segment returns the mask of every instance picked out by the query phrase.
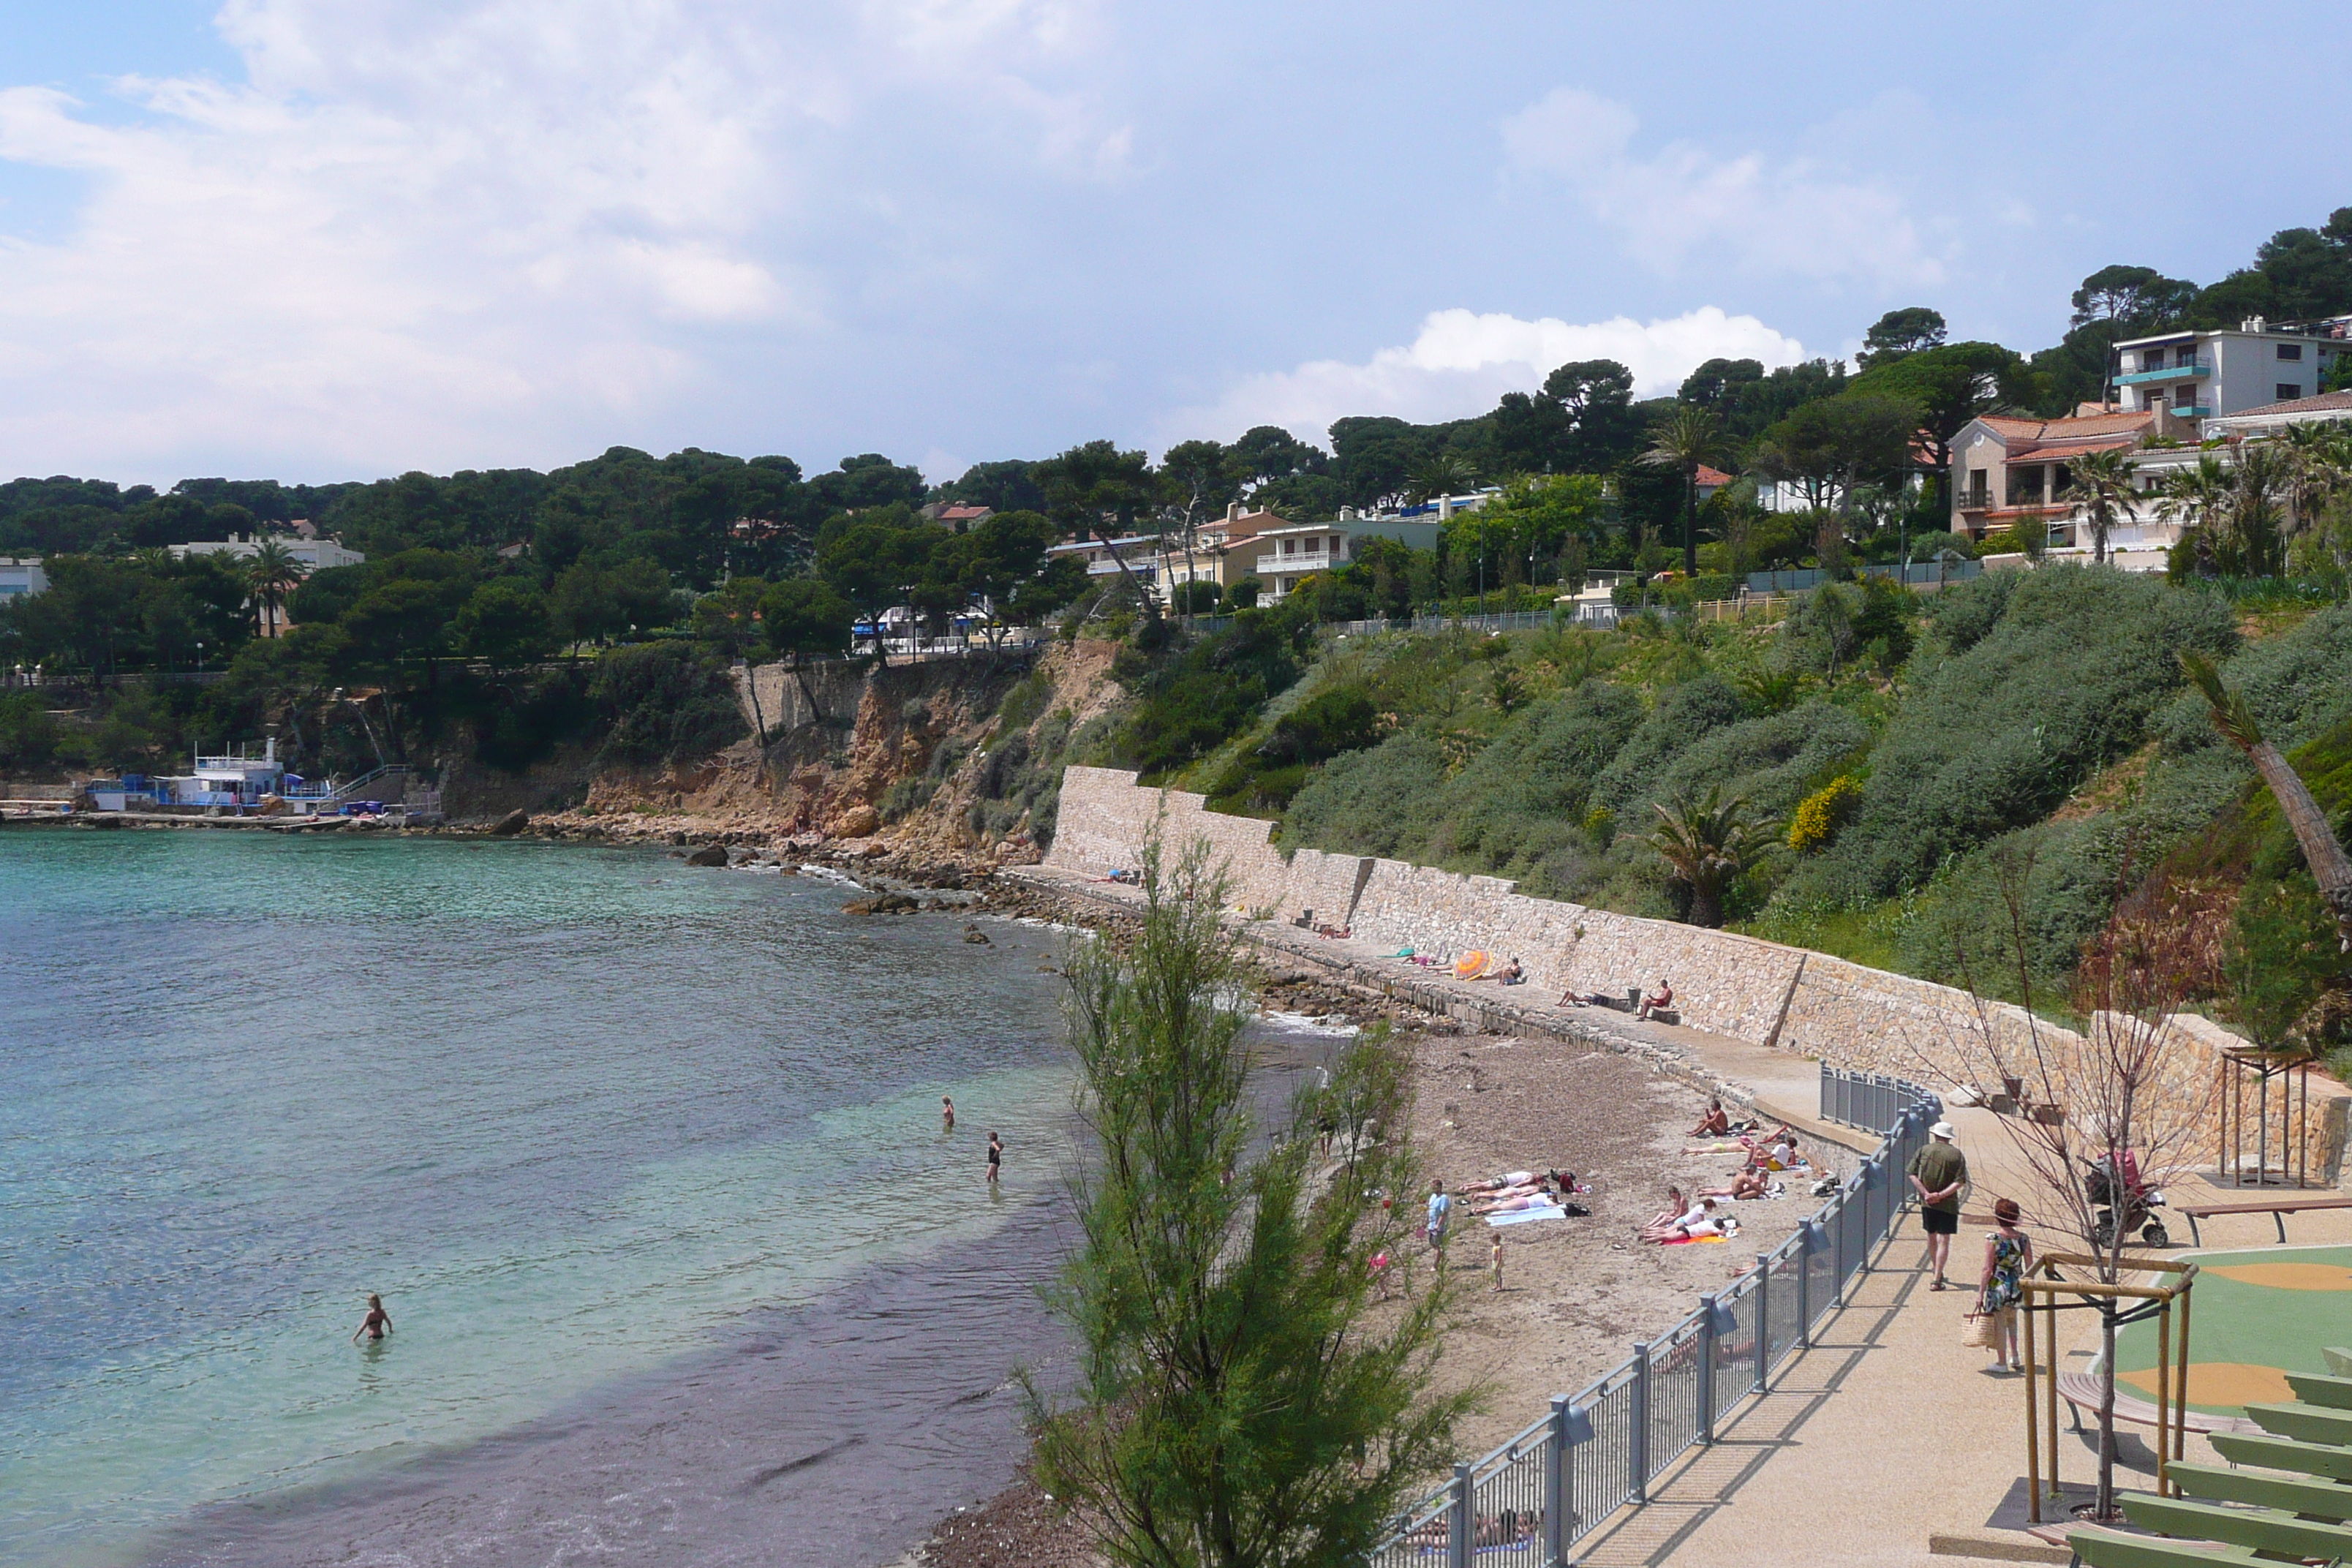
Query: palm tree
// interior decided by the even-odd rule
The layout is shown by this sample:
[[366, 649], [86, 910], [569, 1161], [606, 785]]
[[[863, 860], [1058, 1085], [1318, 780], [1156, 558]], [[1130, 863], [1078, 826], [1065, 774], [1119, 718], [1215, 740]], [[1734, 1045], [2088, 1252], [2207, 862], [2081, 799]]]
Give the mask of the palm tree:
[[2228, 691], [2211, 660], [2200, 653], [2184, 650], [2179, 657], [2183, 669], [2208, 701], [2217, 729], [2249, 757], [2284, 815], [2325, 900], [2337, 921], [2340, 942], [2352, 952], [2352, 859], [2336, 838], [2326, 814], [2294, 769], [2263, 735], [2242, 694]]
[[1743, 795], [1724, 800], [1719, 784], [1696, 802], [1686, 796], [1673, 805], [1654, 804], [1661, 826], [1646, 840], [1672, 869], [1672, 879], [1685, 884], [1692, 894], [1687, 923], [1710, 928], [1722, 926], [1724, 919], [1723, 894], [1727, 884], [1741, 872], [1763, 841], [1759, 829], [1747, 820], [1747, 803]]
[[2287, 533], [2299, 534], [2314, 528], [2331, 509], [2352, 494], [2352, 439], [2338, 426], [2307, 424], [2290, 426], [2284, 433], [2281, 449], [2286, 463], [2285, 496]]
[[2138, 464], [2119, 448], [2084, 454], [2073, 461], [2073, 480], [2058, 499], [2077, 504], [2084, 509], [2084, 519], [2092, 531], [2095, 564], [2106, 562], [2108, 534], [2120, 515], [2129, 515], [2135, 492], [2131, 481]]
[[1685, 480], [1685, 525], [1683, 542], [1685, 576], [1696, 575], [1696, 475], [1699, 468], [1716, 456], [1720, 447], [1721, 428], [1715, 413], [1694, 405], [1681, 403], [1654, 429], [1651, 447], [1638, 459], [1647, 466], [1681, 469]]
[[2217, 458], [2210, 454], [2200, 457], [2196, 468], [2178, 470], [2165, 476], [2160, 484], [2156, 507], [2157, 515], [2165, 521], [2180, 521], [2185, 531], [2195, 529], [2200, 541], [2200, 556], [2208, 552], [2214, 535], [2226, 530], [2231, 493], [2231, 475]]
[[2232, 477], [2232, 530], [2242, 552], [2249, 575], [2271, 575], [2282, 568], [2284, 518], [2294, 466], [2286, 454], [2275, 442], [2257, 442], [2242, 447]]
[[274, 636], [278, 620], [289, 595], [304, 578], [305, 567], [282, 542], [274, 538], [262, 541], [247, 562], [245, 574], [263, 637]]
[[1476, 479], [1475, 470], [1466, 458], [1456, 453], [1441, 453], [1424, 459], [1414, 466], [1407, 479], [1405, 494], [1412, 502], [1419, 504], [1444, 498], [1466, 489]]

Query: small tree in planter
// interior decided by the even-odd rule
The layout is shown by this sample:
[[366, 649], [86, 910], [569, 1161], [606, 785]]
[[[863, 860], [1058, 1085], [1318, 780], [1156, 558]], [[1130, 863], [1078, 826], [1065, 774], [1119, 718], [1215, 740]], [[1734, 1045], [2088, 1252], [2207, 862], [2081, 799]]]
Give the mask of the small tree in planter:
[[[1949, 1046], [1964, 1081], [2015, 1081], [2038, 1112], [2000, 1120], [2040, 1199], [2028, 1212], [2093, 1258], [2095, 1281], [2112, 1286], [2132, 1269], [2127, 1249], [2137, 1227], [2126, 1163], [2148, 1187], [2189, 1168], [2211, 1134], [2216, 1086], [2172, 1020], [2186, 998], [2209, 992], [2226, 901], [2205, 889], [2158, 880], [2118, 898], [2114, 914], [2084, 951], [2073, 1002], [2084, 1027], [2069, 1031], [2036, 1016], [2025, 899], [2033, 857], [2027, 851], [2000, 868], [2002, 926], [1984, 953], [1957, 952], [1973, 1005], [1977, 1028], [1957, 1033]], [[2129, 1308], [2111, 1296], [2085, 1299], [2099, 1316], [2101, 1342], [2096, 1518], [2114, 1519], [2116, 1359], [2118, 1318]], [[1988, 962], [2013, 967], [2023, 1007], [1987, 1001], [1971, 971]], [[2118, 882], [2128, 888], [2133, 866], [2126, 854]], [[1948, 1062], [1925, 1064], [1931, 1070], [1953, 1070]]]

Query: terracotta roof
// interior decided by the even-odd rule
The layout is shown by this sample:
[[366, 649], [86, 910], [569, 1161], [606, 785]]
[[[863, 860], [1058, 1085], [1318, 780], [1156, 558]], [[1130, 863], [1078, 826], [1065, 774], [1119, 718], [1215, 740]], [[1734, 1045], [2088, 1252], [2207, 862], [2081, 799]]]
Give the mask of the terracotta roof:
[[977, 505], [950, 505], [940, 509], [938, 514], [939, 521], [949, 522], [960, 521], [974, 521], [992, 515], [992, 509]]
[[1697, 485], [1703, 487], [1719, 489], [1732, 482], [1733, 476], [1704, 464], [1697, 467], [1696, 478]]
[[2062, 461], [2091, 452], [2130, 448], [2136, 442], [2133, 437], [2111, 437], [2089, 440], [2037, 443], [2009, 450], [2005, 459], [2008, 464], [2035, 464]]
[[2352, 412], [2352, 392], [2336, 392], [2253, 407], [2223, 416], [2228, 419], [2336, 411]]

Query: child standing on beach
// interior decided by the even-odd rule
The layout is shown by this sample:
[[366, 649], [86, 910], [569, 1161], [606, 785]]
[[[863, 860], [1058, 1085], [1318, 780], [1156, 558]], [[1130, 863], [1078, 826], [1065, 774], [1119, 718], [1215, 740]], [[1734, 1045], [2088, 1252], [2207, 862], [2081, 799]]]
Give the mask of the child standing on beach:
[[1498, 1293], [1503, 1290], [1504, 1254], [1504, 1242], [1500, 1232], [1496, 1231], [1492, 1234], [1490, 1244], [1491, 1286], [1492, 1290]]
[[1446, 1194], [1443, 1180], [1433, 1181], [1427, 1205], [1425, 1226], [1425, 1236], [1433, 1254], [1433, 1271], [1442, 1274], [1444, 1267], [1444, 1249], [1452, 1201]]

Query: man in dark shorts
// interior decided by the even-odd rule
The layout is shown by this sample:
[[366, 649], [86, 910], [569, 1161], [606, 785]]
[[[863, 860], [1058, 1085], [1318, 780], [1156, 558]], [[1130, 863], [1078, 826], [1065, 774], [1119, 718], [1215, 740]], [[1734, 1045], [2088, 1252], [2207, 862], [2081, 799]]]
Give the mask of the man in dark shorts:
[[1948, 1121], [1937, 1121], [1930, 1130], [1930, 1142], [1915, 1155], [1906, 1173], [1919, 1199], [1922, 1226], [1927, 1236], [1933, 1269], [1932, 1290], [1943, 1290], [1949, 1251], [1960, 1217], [1960, 1192], [1968, 1178], [1966, 1161], [1954, 1144], [1955, 1131]]
[[986, 1176], [987, 1183], [993, 1186], [999, 1181], [1003, 1147], [998, 1133], [992, 1130], [988, 1136]]

